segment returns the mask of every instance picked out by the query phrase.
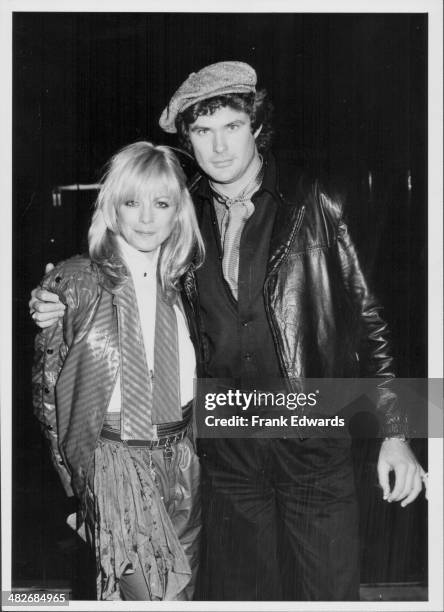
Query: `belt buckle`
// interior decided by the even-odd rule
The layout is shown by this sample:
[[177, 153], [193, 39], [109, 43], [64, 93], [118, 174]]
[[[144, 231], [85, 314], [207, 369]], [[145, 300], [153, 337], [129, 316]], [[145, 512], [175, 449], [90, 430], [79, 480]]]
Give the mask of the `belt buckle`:
[[171, 447], [171, 437], [167, 437], [165, 440], [165, 444], [163, 452], [164, 456], [166, 462], [170, 463], [173, 455], [173, 451]]

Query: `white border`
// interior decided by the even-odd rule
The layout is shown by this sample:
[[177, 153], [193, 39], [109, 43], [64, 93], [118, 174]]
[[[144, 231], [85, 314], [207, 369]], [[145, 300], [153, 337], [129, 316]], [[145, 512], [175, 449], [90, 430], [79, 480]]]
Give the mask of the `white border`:
[[1, 5], [8, 11], [40, 12], [44, 11], [53, 12], [149, 12], [186, 12], [193, 13], [252, 12], [257, 13], [266, 12], [275, 13], [279, 12], [298, 13], [428, 13], [432, 14], [439, 19], [441, 2], [437, 0], [285, 0], [254, 0], [254, 11], [252, 11], [253, 2], [246, 0], [225, 0], [221, 6], [206, 0], [193, 0], [189, 2], [185, 0], [83, 0], [39, 0], [38, 4], [35, 0], [2, 0]]
[[[442, 154], [442, 55], [442, 0], [351, 0], [347, 1], [315, 0], [255, 0], [253, 12], [345, 13], [429, 13], [429, 242], [429, 377], [443, 377], [443, 341], [442, 318], [443, 309], [442, 210], [443, 205], [442, 182], [443, 159]], [[251, 12], [252, 2], [241, 0], [223, 2], [223, 11], [216, 3], [202, 2], [174, 2], [167, 0], [106, 0], [93, 2], [86, 0], [40, 0], [0, 0], [1, 65], [2, 84], [1, 143], [1, 192], [3, 196], [2, 221], [0, 231], [2, 288], [11, 287], [11, 209], [8, 205], [12, 198], [11, 177], [11, 104], [12, 82], [11, 73], [12, 11], [40, 12], [44, 11], [107, 12]], [[443, 610], [443, 511], [442, 494], [443, 472], [443, 438], [434, 438], [429, 441], [430, 484], [429, 489], [429, 565], [430, 589], [428, 602], [223, 602], [165, 602], [159, 603], [139, 602], [76, 602], [68, 606], [70, 610], [225, 610], [354, 610], [416, 610]], [[1, 436], [2, 484], [2, 587], [5, 591], [10, 587], [11, 515], [10, 505], [11, 475], [11, 326], [11, 303], [6, 289], [1, 300], [0, 318], [2, 345], [0, 370], [2, 419]], [[66, 607], [34, 607], [30, 610], [66, 610]], [[6, 606], [5, 610], [26, 609]]]
[[1, 443], [1, 497], [2, 589], [6, 589], [10, 583], [11, 543], [11, 445], [12, 419], [11, 409], [12, 401], [11, 387], [12, 377], [12, 299], [12, 223], [12, 155], [12, 37], [11, 16], [5, 12], [1, 3], [0, 26], [1, 81], [3, 89], [2, 96], [0, 155], [2, 171], [0, 175], [0, 192], [2, 196], [2, 206], [0, 230], [0, 250], [2, 299], [0, 301], [0, 336], [1, 340], [0, 373]]

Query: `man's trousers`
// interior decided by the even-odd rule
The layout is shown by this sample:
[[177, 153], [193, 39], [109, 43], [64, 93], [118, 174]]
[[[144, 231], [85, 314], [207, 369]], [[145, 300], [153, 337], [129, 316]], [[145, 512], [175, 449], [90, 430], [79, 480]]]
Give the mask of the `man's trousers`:
[[349, 440], [328, 438], [298, 440], [300, 439], [200, 439], [200, 452], [203, 475], [202, 485], [203, 503], [203, 548], [197, 598], [204, 600], [357, 600], [359, 591], [359, 573], [358, 518], [354, 479]]

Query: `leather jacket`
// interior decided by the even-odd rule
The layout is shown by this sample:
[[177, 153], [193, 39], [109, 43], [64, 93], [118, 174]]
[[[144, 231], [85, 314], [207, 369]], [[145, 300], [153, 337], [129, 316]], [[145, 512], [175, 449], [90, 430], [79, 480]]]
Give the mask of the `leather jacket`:
[[[389, 346], [387, 325], [380, 315], [381, 307], [370, 290], [362, 271], [355, 249], [344, 220], [342, 199], [331, 191], [324, 188], [319, 180], [306, 178], [296, 173], [293, 167], [279, 172], [274, 158], [270, 155], [267, 161], [265, 173], [274, 186], [273, 194], [279, 204], [271, 237], [267, 273], [263, 291], [266, 311], [273, 336], [282, 374], [293, 386], [303, 378], [339, 378], [362, 377], [381, 378], [376, 401], [382, 436], [405, 435], [407, 427], [405, 417], [397, 403], [397, 399], [387, 383], [394, 377], [393, 362]], [[183, 279], [184, 304], [188, 313], [198, 357], [198, 376], [205, 377], [206, 349], [202, 322], [199, 315], [199, 301], [195, 273], [191, 269]], [[199, 220], [203, 206], [208, 205], [198, 194], [206, 179], [200, 176], [195, 179], [191, 190]]]

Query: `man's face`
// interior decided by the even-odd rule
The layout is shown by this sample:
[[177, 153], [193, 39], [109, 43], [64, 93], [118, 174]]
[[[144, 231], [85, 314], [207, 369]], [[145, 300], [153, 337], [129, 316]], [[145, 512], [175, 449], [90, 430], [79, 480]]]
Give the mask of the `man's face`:
[[189, 135], [196, 160], [201, 168], [214, 182], [226, 184], [233, 184], [241, 180], [257, 153], [256, 146], [256, 139], [260, 131], [260, 127], [255, 133], [251, 132], [250, 118], [247, 113], [226, 106], [217, 110], [211, 115], [201, 115], [189, 127]]

